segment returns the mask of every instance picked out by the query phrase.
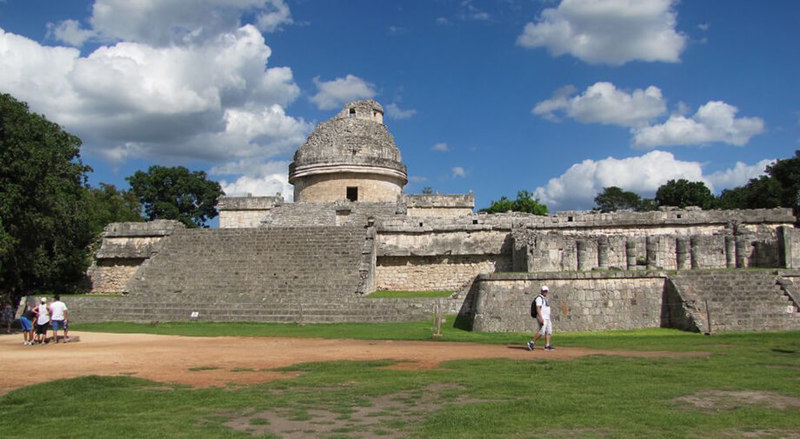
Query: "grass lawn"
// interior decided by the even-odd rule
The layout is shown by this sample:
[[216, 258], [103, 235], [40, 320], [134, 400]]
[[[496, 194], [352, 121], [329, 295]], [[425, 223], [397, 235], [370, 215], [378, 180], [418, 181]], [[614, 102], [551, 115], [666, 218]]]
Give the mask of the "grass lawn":
[[[16, 390], [0, 398], [0, 434], [4, 437], [225, 437], [436, 437], [453, 438], [514, 437], [659, 437], [682, 438], [797, 437], [800, 427], [800, 332], [735, 333], [706, 336], [670, 330], [596, 332], [554, 335], [554, 345], [610, 349], [632, 349], [710, 352], [709, 357], [673, 358], [586, 357], [569, 361], [462, 360], [446, 363], [436, 370], [389, 370], [389, 362], [336, 362], [300, 364], [282, 370], [300, 371], [298, 377], [250, 386], [196, 389], [126, 377], [88, 377], [50, 382]], [[214, 336], [219, 335], [430, 339], [430, 323], [398, 324], [298, 325], [189, 323], [149, 325], [108, 324], [76, 325], [71, 329]], [[478, 334], [446, 328], [443, 340], [491, 343], [523, 343], [526, 334]]]

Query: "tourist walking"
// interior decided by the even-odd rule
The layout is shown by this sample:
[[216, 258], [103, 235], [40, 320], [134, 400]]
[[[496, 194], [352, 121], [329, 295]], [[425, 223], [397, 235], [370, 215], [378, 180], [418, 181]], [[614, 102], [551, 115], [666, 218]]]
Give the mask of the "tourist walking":
[[538, 324], [539, 329], [527, 344], [528, 350], [534, 350], [535, 344], [544, 334], [545, 338], [545, 350], [551, 350], [555, 349], [551, 345], [552, 324], [551, 321], [551, 310], [548, 297], [549, 287], [545, 285], [540, 288], [540, 294], [534, 300], [531, 307], [531, 314]]
[[42, 297], [40, 300], [40, 304], [36, 307], [36, 343], [41, 344], [45, 343], [47, 340], [47, 330], [49, 326], [50, 317], [46, 298]]
[[67, 322], [68, 310], [66, 304], [60, 300], [60, 295], [56, 294], [54, 297], [54, 301], [49, 305], [50, 317], [50, 322], [52, 331], [53, 341], [58, 344], [58, 331], [63, 329], [64, 339], [65, 343], [69, 341], [67, 329]]

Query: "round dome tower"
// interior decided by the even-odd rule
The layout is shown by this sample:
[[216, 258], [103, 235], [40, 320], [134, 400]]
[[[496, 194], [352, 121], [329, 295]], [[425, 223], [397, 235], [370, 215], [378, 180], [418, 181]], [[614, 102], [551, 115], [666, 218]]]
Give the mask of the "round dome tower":
[[319, 124], [306, 141], [295, 153], [289, 168], [289, 183], [294, 185], [294, 202], [326, 202], [343, 200], [377, 202], [395, 202], [407, 180], [406, 166], [402, 163], [400, 152], [383, 122], [383, 107], [375, 100], [363, 100], [349, 103], [333, 118]]

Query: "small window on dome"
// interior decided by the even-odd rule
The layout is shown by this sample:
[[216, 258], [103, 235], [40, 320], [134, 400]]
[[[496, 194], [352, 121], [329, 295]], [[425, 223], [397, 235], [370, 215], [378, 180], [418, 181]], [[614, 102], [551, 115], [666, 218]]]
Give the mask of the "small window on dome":
[[351, 108], [350, 107], [349, 112], [350, 117], [355, 117], [356, 115], [356, 110], [355, 108]]
[[346, 196], [349, 201], [353, 202], [358, 201], [358, 188], [356, 187], [347, 187], [346, 190]]

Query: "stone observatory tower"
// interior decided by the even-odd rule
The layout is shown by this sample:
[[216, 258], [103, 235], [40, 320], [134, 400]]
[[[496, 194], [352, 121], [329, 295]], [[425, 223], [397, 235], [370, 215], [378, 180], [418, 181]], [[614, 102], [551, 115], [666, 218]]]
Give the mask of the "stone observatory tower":
[[319, 124], [306, 141], [296, 152], [289, 168], [289, 182], [294, 185], [294, 202], [331, 202], [345, 200], [367, 202], [396, 202], [407, 180], [407, 172], [393, 138], [383, 123], [383, 107], [375, 100], [362, 100], [349, 103], [333, 118]]

